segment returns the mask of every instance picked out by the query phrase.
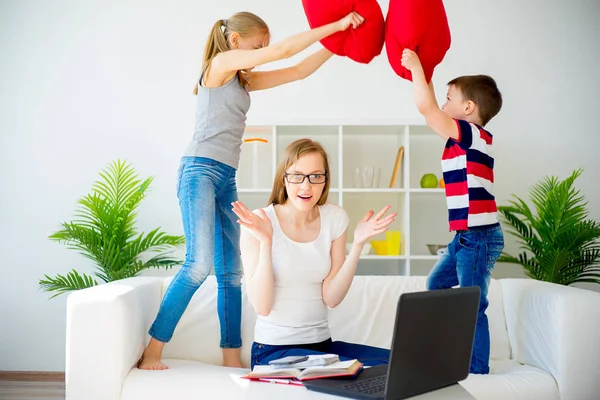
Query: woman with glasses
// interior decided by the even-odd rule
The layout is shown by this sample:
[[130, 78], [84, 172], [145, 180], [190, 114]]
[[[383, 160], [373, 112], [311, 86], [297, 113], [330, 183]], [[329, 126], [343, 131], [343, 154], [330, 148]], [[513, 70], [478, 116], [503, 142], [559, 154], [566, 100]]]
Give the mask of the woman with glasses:
[[376, 214], [372, 211], [367, 212], [354, 231], [354, 241], [350, 253], [346, 257], [346, 244], [348, 216], [344, 209], [327, 201], [330, 186], [328, 156], [320, 144], [309, 139], [301, 139], [290, 144], [278, 166], [268, 206], [253, 212], [239, 201], [233, 203], [233, 209], [242, 228], [240, 244], [245, 283], [249, 300], [258, 314], [251, 353], [251, 365], [267, 365], [269, 361], [289, 356], [301, 356], [313, 354], [338, 354], [341, 360], [356, 359], [369, 366], [387, 363], [390, 350], [332, 340], [328, 325], [328, 307], [333, 308], [340, 304], [350, 288], [364, 244], [371, 238], [386, 231], [389, 224], [393, 222], [397, 213], [386, 214], [390, 206], [384, 208]]

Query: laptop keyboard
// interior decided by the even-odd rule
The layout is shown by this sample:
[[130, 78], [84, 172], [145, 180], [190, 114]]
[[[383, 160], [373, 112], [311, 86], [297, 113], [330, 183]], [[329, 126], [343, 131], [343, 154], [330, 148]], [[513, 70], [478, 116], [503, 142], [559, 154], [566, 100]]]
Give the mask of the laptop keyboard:
[[379, 376], [354, 382], [343, 386], [343, 388], [347, 390], [354, 391], [366, 394], [372, 394], [385, 391], [386, 375]]

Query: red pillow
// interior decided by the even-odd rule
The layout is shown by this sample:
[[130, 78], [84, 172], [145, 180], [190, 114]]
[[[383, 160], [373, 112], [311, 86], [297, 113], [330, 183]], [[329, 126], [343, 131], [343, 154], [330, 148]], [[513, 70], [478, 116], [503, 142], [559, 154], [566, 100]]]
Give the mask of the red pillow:
[[340, 56], [347, 56], [354, 61], [367, 64], [376, 56], [380, 54], [383, 47], [385, 32], [385, 24], [382, 11], [376, 0], [302, 0], [303, 7], [310, 27], [313, 28], [337, 21], [354, 11], [364, 17], [365, 21], [356, 29], [350, 27], [344, 31], [335, 33], [321, 40], [321, 44], [333, 53]]
[[406, 47], [416, 52], [419, 57], [424, 70], [426, 81], [430, 81], [435, 67], [442, 61], [451, 44], [451, 35], [445, 10], [442, 0], [390, 0], [386, 21], [385, 43], [388, 60], [396, 74], [405, 79], [412, 81], [411, 73], [401, 65], [402, 52]]

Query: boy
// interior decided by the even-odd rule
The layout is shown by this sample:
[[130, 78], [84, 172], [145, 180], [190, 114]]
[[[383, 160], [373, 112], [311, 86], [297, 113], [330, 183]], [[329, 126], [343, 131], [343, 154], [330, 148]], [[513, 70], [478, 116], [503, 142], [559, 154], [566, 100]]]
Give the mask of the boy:
[[501, 109], [502, 98], [494, 80], [490, 76], [481, 75], [457, 77], [448, 83], [447, 100], [440, 111], [431, 84], [427, 84], [420, 61], [415, 52], [405, 48], [402, 55], [402, 65], [411, 71], [416, 105], [431, 129], [447, 141], [442, 157], [442, 168], [449, 215], [450, 231], [456, 231], [455, 236], [428, 276], [427, 281], [428, 290], [448, 288], [455, 286], [478, 286], [482, 289], [470, 369], [470, 373], [489, 374], [490, 339], [488, 321], [485, 312], [488, 306], [487, 293], [493, 268], [504, 247], [503, 233], [497, 219], [497, 207], [492, 192], [494, 159], [491, 155], [492, 135], [483, 128]]

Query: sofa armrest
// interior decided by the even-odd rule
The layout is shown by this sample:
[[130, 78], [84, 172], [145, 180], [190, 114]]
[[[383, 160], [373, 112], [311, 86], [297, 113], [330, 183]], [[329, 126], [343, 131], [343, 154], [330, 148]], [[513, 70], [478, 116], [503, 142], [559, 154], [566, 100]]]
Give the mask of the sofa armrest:
[[147, 332], [161, 302], [162, 278], [135, 277], [105, 284], [71, 293], [67, 300], [66, 357], [66, 400], [116, 400], [120, 398], [122, 385], [126, 376], [143, 352], [148, 337]]
[[586, 400], [598, 397], [600, 388], [597, 373], [600, 369], [600, 352], [598, 342], [600, 335], [600, 293], [529, 279], [501, 279], [508, 333], [512, 351], [512, 357], [519, 362], [540, 368], [552, 374], [558, 385], [562, 400], [577, 399]]

